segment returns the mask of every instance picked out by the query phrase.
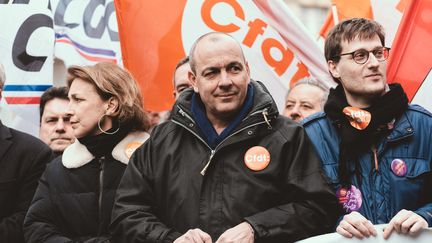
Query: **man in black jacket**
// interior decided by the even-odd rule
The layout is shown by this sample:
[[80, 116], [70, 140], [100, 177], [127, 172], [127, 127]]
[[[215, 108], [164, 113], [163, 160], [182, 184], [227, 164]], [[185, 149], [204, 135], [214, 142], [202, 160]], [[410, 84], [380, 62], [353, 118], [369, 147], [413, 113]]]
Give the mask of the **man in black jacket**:
[[[0, 242], [9, 243], [15, 243], [24, 242], [22, 227], [23, 221], [37, 186], [38, 180], [42, 174], [45, 168], [45, 164], [49, 162], [52, 158], [52, 153], [49, 147], [38, 139], [32, 136], [4, 126], [0, 120]], [[5, 80], [5, 75], [2, 67], [0, 63], [0, 100], [1, 94]]]
[[336, 199], [321, 172], [319, 160], [302, 128], [290, 120], [279, 115], [273, 99], [261, 83], [250, 80], [249, 68], [240, 46], [231, 36], [220, 33], [209, 33], [199, 38], [192, 47], [190, 54], [191, 71], [188, 75], [194, 89], [184, 91], [174, 106], [171, 120], [155, 128], [149, 140], [135, 153], [128, 166], [117, 191], [111, 225], [115, 241], [122, 242], [289, 242], [330, 231], [336, 222]]

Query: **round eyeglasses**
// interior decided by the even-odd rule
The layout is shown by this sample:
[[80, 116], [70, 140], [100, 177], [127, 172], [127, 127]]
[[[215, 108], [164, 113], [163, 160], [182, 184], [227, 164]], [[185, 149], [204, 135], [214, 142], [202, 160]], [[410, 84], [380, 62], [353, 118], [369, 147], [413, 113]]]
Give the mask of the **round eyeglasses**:
[[376, 48], [370, 51], [364, 49], [360, 49], [353, 52], [340, 54], [340, 55], [335, 57], [340, 57], [346, 55], [351, 55], [353, 60], [358, 64], [365, 64], [368, 60], [371, 52], [373, 54], [376, 59], [380, 62], [384, 61], [388, 58], [389, 54], [390, 48], [386, 47], [379, 47], [381, 48]]

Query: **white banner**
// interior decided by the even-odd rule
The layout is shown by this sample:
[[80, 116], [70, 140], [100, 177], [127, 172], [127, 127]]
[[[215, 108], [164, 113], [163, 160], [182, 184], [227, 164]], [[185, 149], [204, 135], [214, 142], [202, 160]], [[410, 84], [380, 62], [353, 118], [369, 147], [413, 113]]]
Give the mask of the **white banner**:
[[48, 7], [48, 1], [30, 1], [30, 4], [0, 4], [0, 21], [1, 25], [0, 38], [0, 62], [4, 65], [6, 74], [6, 81], [3, 89], [0, 107], [0, 118], [4, 124], [36, 136], [38, 136], [39, 119], [39, 97], [44, 90], [52, 85], [53, 75], [53, 51], [54, 35], [52, 18], [52, 14]]
[[419, 104], [429, 111], [432, 111], [432, 106], [431, 97], [429, 96], [431, 91], [432, 91], [432, 69], [428, 72], [428, 76], [427, 76], [415, 95], [414, 96], [412, 101], [410, 102], [413, 104]]
[[317, 243], [315, 242], [324, 243], [335, 243], [333, 242], [342, 243], [412, 243], [432, 243], [432, 228], [424, 229], [421, 233], [416, 236], [412, 236], [405, 234], [399, 234], [394, 231], [391, 234], [389, 238], [385, 240], [383, 237], [383, 230], [386, 225], [374, 225], [377, 232], [377, 236], [375, 237], [371, 236], [371, 237], [361, 239], [353, 237], [354, 238], [347, 238], [337, 233], [326, 234], [313, 237], [303, 240], [296, 242], [299, 243]]
[[51, 5], [54, 17], [54, 27], [56, 39], [55, 42], [55, 57], [61, 59], [67, 66], [74, 65], [91, 65], [100, 62], [106, 62], [121, 63], [121, 54], [117, 23], [114, 4], [113, 0], [73, 0], [51, 0]]

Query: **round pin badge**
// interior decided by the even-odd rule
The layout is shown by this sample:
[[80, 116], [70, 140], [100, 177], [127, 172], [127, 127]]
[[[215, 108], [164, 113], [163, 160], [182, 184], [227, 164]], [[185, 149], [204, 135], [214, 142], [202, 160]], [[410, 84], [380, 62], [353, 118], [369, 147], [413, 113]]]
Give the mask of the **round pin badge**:
[[268, 150], [264, 147], [260, 146], [254, 146], [247, 150], [247, 151], [244, 156], [244, 161], [246, 166], [250, 169], [254, 171], [260, 171], [264, 169], [269, 165], [270, 161], [270, 154]]
[[370, 123], [371, 119], [371, 113], [365, 110], [364, 110], [354, 107], [353, 107], [348, 106], [343, 109], [343, 112], [349, 121], [352, 127], [353, 127], [359, 130], [363, 130], [367, 128], [367, 127]]
[[130, 158], [137, 148], [141, 146], [143, 143], [136, 141], [134, 141], [126, 145], [125, 149], [125, 153], [127, 157], [127, 158], [131, 159]]
[[403, 160], [399, 159], [394, 159], [391, 164], [391, 168], [393, 172], [396, 176], [401, 177], [405, 176], [407, 172], [407, 168], [406, 164]]
[[336, 193], [336, 195], [339, 200], [339, 202], [348, 214], [349, 213], [359, 210], [362, 204], [362, 195], [360, 190], [358, 189], [353, 185], [351, 185], [350, 189], [342, 188], [339, 189]]

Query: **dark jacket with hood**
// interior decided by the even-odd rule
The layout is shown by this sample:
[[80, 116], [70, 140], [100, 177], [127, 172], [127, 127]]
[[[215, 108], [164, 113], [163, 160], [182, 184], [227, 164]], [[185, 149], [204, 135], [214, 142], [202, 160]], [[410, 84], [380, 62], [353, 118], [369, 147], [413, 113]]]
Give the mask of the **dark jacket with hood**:
[[[190, 229], [199, 228], [210, 235], [214, 242], [226, 230], [246, 221], [253, 227], [257, 242], [289, 242], [330, 231], [334, 226], [336, 219], [336, 199], [322, 173], [320, 167], [320, 162], [313, 149], [312, 145], [301, 126], [279, 115], [273, 99], [261, 83], [251, 81], [254, 88], [253, 105], [250, 111], [233, 132], [213, 148], [209, 146], [199, 129], [190, 109], [193, 90], [184, 91], [173, 108], [171, 120], [155, 128], [149, 140], [137, 150], [127, 168], [117, 191], [111, 225], [115, 242], [171, 242]], [[261, 146], [269, 152], [271, 162], [264, 169], [256, 171], [249, 169], [245, 164], [245, 153], [254, 146]]]
[[76, 140], [73, 144], [67, 147], [62, 156], [58, 157], [49, 164], [40, 181], [31, 205], [25, 219], [24, 228], [26, 242], [43, 242], [50, 243], [75, 242], [108, 242], [110, 237], [108, 231], [115, 192], [128, 161], [130, 153], [128, 145], [135, 143], [142, 143], [150, 136], [144, 132], [133, 132], [122, 136], [121, 141], [108, 146], [108, 150], [96, 156], [89, 151], [88, 147]]

